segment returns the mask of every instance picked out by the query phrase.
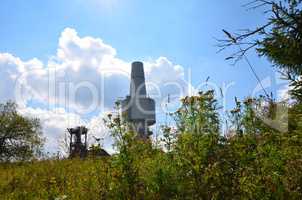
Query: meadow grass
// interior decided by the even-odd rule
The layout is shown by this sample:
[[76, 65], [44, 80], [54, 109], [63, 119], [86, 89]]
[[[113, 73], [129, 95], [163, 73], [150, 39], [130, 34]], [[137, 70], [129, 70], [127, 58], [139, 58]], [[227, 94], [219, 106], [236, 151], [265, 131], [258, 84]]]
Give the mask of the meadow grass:
[[104, 193], [102, 186], [105, 185], [108, 167], [107, 161], [103, 159], [89, 159], [83, 160], [75, 159], [69, 160], [53, 160], [29, 162], [25, 163], [4, 164], [0, 164], [0, 200], [13, 199], [90, 199], [100, 199]]

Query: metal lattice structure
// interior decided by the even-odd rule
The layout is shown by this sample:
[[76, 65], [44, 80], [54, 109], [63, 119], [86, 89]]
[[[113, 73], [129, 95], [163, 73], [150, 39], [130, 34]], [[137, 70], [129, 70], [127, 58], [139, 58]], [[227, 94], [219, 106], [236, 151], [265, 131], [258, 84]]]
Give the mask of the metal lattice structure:
[[87, 156], [88, 151], [87, 146], [87, 134], [88, 130], [86, 127], [82, 126], [79, 126], [75, 128], [69, 128], [67, 129], [70, 134], [70, 156], [71, 158], [75, 157], [79, 157], [83, 158]]

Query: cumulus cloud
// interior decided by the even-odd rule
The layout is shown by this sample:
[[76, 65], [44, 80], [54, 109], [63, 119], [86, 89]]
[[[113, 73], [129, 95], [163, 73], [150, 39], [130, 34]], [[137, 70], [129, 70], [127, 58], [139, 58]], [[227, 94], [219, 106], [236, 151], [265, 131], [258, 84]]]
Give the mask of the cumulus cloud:
[[[116, 50], [109, 45], [105, 44], [102, 40], [98, 38], [86, 37], [80, 38], [75, 30], [70, 28], [66, 28], [62, 33], [59, 42], [59, 48], [57, 52], [57, 57], [64, 62], [74, 62], [80, 65], [82, 64], [91, 66], [95, 66], [100, 65], [103, 61], [105, 57], [113, 58], [116, 54]], [[78, 67], [77, 65], [73, 67]]]
[[10, 91], [13, 91], [15, 83], [14, 85], [14, 83], [17, 77], [19, 76], [20, 72], [21, 65], [20, 65], [21, 61], [19, 59], [15, 59], [12, 55], [8, 54], [0, 54], [0, 100], [3, 101], [7, 100], [8, 99], [12, 99], [13, 97], [13, 93]]
[[[19, 58], [8, 53], [0, 53], [0, 100], [1, 102], [11, 99], [16, 101], [20, 106], [20, 112], [25, 115], [39, 117], [42, 123], [44, 132], [47, 138], [47, 148], [51, 151], [57, 150], [57, 139], [63, 134], [67, 127], [75, 126], [80, 124], [88, 126], [93, 134], [107, 134], [103, 126], [102, 117], [104, 112], [112, 110], [115, 101], [118, 99], [127, 95], [129, 91], [129, 80], [131, 63], [118, 58], [116, 50], [99, 38], [87, 37], [80, 37], [75, 29], [67, 28], [61, 33], [56, 54], [50, 58], [46, 64], [36, 58], [26, 61], [24, 61]], [[148, 93], [156, 99], [158, 107], [165, 101], [168, 95], [175, 99], [188, 94], [194, 88], [185, 81], [183, 67], [172, 63], [168, 58], [162, 57], [157, 58], [159, 59], [144, 61]], [[110, 139], [105, 140], [106, 146]]]

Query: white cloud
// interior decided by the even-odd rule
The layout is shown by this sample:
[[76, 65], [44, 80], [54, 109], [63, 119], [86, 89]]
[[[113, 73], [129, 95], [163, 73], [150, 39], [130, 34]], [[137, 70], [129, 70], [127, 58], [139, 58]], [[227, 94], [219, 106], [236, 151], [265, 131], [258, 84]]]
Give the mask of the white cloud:
[[[50, 59], [46, 64], [35, 58], [28, 61], [23, 61], [19, 58], [7, 53], [0, 53], [0, 102], [12, 99], [21, 105], [20, 111], [25, 115], [39, 117], [43, 125], [43, 129], [48, 140], [47, 144], [47, 148], [52, 151], [58, 147], [57, 144], [58, 137], [63, 134], [67, 127], [75, 126], [80, 124], [88, 126], [93, 134], [99, 134], [105, 130], [102, 124], [102, 113], [112, 109], [115, 101], [119, 98], [127, 95], [129, 88], [130, 63], [117, 57], [117, 54], [115, 49], [98, 38], [88, 37], [79, 37], [76, 31], [70, 28], [66, 28], [62, 33], [59, 39], [57, 54]], [[175, 97], [187, 95], [192, 86], [185, 81], [183, 67], [172, 63], [168, 58], [160, 57], [159, 59], [144, 62], [147, 82], [151, 83], [148, 88], [149, 94], [157, 100], [157, 105], [167, 98], [168, 94]], [[110, 139], [106, 138], [104, 143], [108, 143]], [[80, 110], [86, 112], [76, 112]]]
[[14, 98], [14, 92], [13, 94], [16, 78], [20, 76], [20, 75], [24, 70], [24, 65], [20, 59], [16, 58], [10, 54], [4, 53], [5, 54], [0, 54], [0, 100], [3, 101]]
[[59, 42], [59, 48], [56, 56], [64, 62], [77, 62], [85, 64], [94, 65], [101, 64], [105, 56], [114, 57], [116, 54], [116, 50], [110, 46], [104, 43], [101, 39], [97, 38], [87, 37], [80, 38], [75, 30], [70, 28], [66, 28], [62, 33]]

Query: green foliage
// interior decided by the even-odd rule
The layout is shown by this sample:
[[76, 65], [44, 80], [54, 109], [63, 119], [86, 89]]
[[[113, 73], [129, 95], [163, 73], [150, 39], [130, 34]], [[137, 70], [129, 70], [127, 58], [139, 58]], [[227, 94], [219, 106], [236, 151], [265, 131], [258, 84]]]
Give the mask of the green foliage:
[[230, 112], [228, 134], [222, 136], [220, 128], [219, 109], [212, 90], [206, 92], [200, 92], [197, 96], [187, 97], [182, 100], [182, 106], [174, 115], [176, 128], [164, 126], [162, 142], [165, 149], [154, 146], [151, 140], [139, 140], [134, 132], [126, 126], [118, 116], [109, 115], [105, 121], [110, 128], [115, 139], [116, 154], [104, 159], [91, 158], [84, 160], [52, 160], [36, 162], [8, 164], [0, 164], [0, 199], [206, 199], [302, 199], [302, 193], [302, 114], [302, 108], [300, 104], [296, 104], [288, 108], [288, 129], [285, 133], [271, 127], [263, 121], [262, 115], [273, 117], [277, 107], [274, 102], [263, 103], [263, 99], [254, 99], [248, 98], [242, 102], [236, 100], [236, 107]]
[[226, 35], [227, 39], [223, 40], [219, 40], [220, 42], [219, 46], [222, 50], [233, 45], [239, 47], [239, 51], [237, 51], [232, 55], [227, 58], [227, 60], [232, 59], [238, 60], [244, 57], [249, 50], [256, 48], [257, 53], [261, 56], [268, 58], [277, 69], [283, 74], [285, 79], [289, 80], [290, 84], [291, 95], [297, 100], [301, 102], [302, 100], [302, 82], [301, 78], [302, 74], [302, 0], [254, 0], [247, 4], [250, 9], [263, 8], [265, 12], [266, 21], [254, 29], [247, 29], [241, 33], [231, 34], [224, 30], [223, 30]]
[[206, 199], [210, 197], [217, 198], [222, 198], [222, 195], [225, 191], [221, 188], [217, 190], [218, 186], [222, 183], [222, 179], [217, 179], [216, 174], [219, 178], [222, 172], [216, 167], [220, 164], [217, 161], [222, 146], [223, 140], [219, 133], [219, 126], [220, 126], [217, 108], [217, 102], [214, 96], [214, 91], [208, 91], [204, 93], [200, 92], [198, 96], [187, 97], [182, 100], [182, 105], [179, 110], [175, 113], [175, 118], [179, 131], [179, 136], [175, 146], [175, 158], [179, 175], [183, 184], [181, 194], [182, 198], [197, 199]]
[[297, 100], [302, 101], [302, 82], [301, 78], [302, 72], [302, 11], [301, 9], [302, 1], [298, 0], [288, 0], [286, 1], [272, 4], [271, 9], [273, 16], [267, 22], [271, 24], [271, 28], [269, 32], [263, 32], [264, 38], [258, 41], [258, 45], [257, 50], [261, 56], [265, 56], [270, 59], [275, 66], [279, 68], [282, 72], [286, 74], [287, 79], [290, 80], [291, 89], [291, 93]]
[[43, 140], [41, 136], [41, 127], [38, 119], [33, 119], [21, 116], [16, 109], [17, 105], [12, 102], [8, 102], [5, 104], [0, 104], [0, 161], [9, 161], [28, 160], [33, 158], [41, 153], [41, 149], [43, 144]]
[[301, 56], [302, 52], [302, 14], [301, 5], [302, 1], [292, 0], [287, 0], [283, 2], [272, 3], [270, 8], [273, 15], [273, 17], [269, 19], [268, 23], [272, 24], [271, 31], [262, 33], [266, 36], [262, 39], [264, 40], [259, 40], [259, 46], [257, 50], [260, 54], [267, 57], [279, 67], [295, 74], [302, 74], [302, 60]]

